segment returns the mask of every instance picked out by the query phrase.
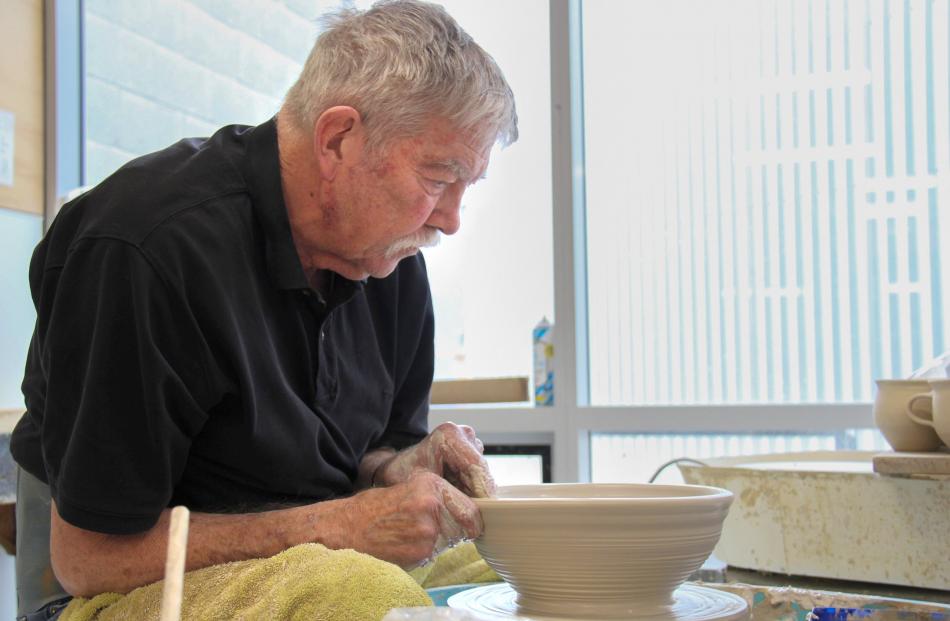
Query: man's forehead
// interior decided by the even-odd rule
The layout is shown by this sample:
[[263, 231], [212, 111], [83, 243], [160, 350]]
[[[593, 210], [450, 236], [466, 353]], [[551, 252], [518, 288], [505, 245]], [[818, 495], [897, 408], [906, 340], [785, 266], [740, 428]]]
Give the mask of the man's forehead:
[[483, 175], [487, 167], [492, 145], [491, 143], [475, 144], [462, 140], [457, 133], [455, 138], [443, 141], [436, 140], [430, 141], [419, 150], [420, 160], [423, 165], [430, 167], [443, 169], [463, 178], [472, 179]]
[[432, 122], [427, 130], [410, 141], [415, 144], [421, 160], [425, 163], [453, 169], [457, 172], [469, 172], [473, 174], [481, 174], [488, 161], [496, 137], [483, 131], [465, 130], [457, 130], [445, 121], [438, 120]]

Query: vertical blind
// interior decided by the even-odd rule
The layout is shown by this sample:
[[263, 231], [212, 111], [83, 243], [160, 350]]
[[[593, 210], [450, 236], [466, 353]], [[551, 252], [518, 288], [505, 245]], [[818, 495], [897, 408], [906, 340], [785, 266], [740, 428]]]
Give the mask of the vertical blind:
[[583, 6], [584, 101], [588, 235], [590, 380], [593, 404], [796, 402], [850, 402], [871, 400], [874, 378], [901, 377], [948, 347], [950, 266], [941, 265], [950, 249], [950, 3], [931, 0], [680, 0], [633, 4], [586, 0]]

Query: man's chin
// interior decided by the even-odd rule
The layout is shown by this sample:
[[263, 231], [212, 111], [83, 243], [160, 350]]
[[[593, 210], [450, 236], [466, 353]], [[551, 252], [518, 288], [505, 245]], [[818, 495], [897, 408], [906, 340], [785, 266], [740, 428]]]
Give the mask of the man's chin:
[[383, 256], [377, 255], [372, 257], [339, 262], [327, 268], [350, 280], [364, 280], [370, 277], [382, 279], [390, 275], [403, 259], [418, 254], [419, 248], [413, 247]]
[[382, 261], [374, 262], [372, 264], [363, 266], [367, 277], [371, 277], [380, 279], [385, 278], [392, 274], [403, 257], [393, 259], [387, 259]]

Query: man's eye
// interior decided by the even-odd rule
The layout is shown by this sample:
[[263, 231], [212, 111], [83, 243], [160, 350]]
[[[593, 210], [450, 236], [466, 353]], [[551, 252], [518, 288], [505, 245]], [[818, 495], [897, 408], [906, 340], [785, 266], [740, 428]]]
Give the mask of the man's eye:
[[427, 179], [430, 186], [437, 190], [443, 190], [449, 186], [450, 182], [440, 180], [432, 179]]

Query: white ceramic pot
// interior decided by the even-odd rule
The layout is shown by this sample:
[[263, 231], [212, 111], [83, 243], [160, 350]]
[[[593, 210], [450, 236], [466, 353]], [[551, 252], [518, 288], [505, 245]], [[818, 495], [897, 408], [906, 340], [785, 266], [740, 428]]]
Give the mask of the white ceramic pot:
[[733, 495], [727, 490], [703, 486], [634, 484], [547, 484], [501, 487], [495, 498], [474, 500], [480, 509], [485, 527], [483, 535], [475, 542], [481, 555], [516, 592], [520, 613], [605, 619], [662, 614], [671, 608], [673, 591], [701, 566], [717, 544]]

